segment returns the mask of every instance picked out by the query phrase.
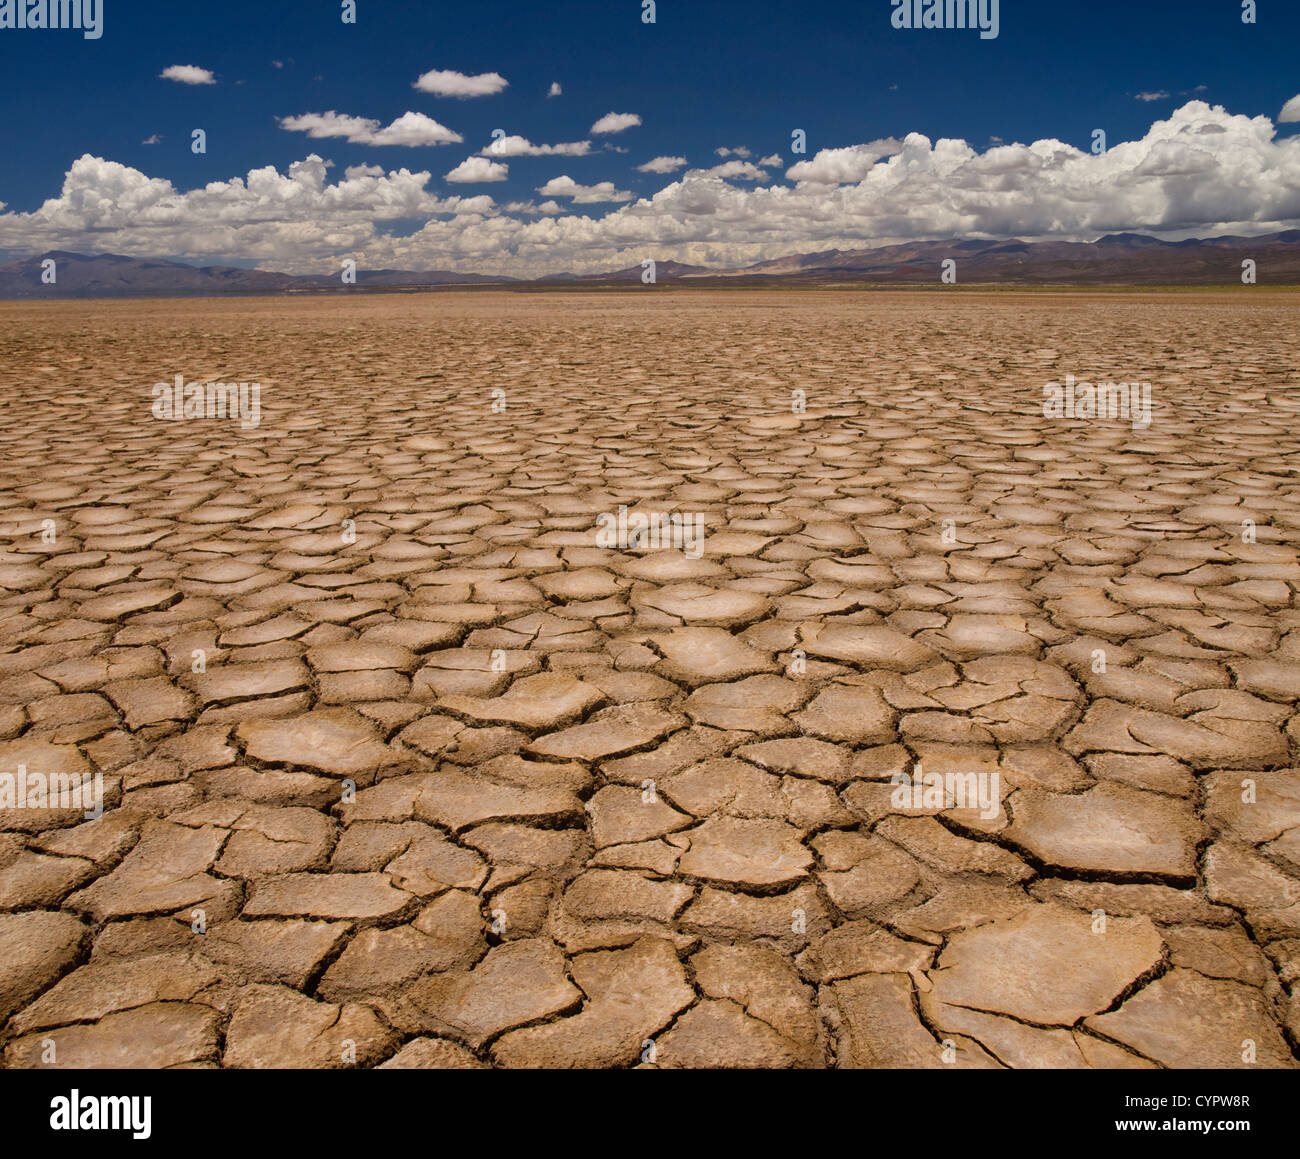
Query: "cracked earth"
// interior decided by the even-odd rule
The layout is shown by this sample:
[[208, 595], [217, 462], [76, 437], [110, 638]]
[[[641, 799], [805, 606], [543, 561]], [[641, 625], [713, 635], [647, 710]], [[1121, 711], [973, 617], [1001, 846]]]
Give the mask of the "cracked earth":
[[[0, 1042], [4, 1067], [1295, 1067], [1300, 1036], [1300, 453], [1296, 299], [1286, 296], [807, 293], [440, 295], [295, 301], [9, 304], [0, 307], [0, 772], [103, 773], [104, 816], [88, 822], [78, 808], [0, 807]], [[1065, 376], [1152, 382], [1153, 424], [1043, 417], [1042, 386]], [[262, 424], [151, 418], [151, 386], [174, 379], [261, 381]], [[703, 514], [703, 552], [598, 546], [597, 519], [619, 509]], [[997, 786], [994, 809], [900, 805], [891, 778], [916, 768]]]

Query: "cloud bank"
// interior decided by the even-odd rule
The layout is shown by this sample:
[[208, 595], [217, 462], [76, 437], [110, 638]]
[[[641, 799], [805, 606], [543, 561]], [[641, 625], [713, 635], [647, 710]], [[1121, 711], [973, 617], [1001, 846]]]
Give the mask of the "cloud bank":
[[[0, 248], [27, 254], [60, 249], [148, 256], [252, 258], [265, 268], [317, 273], [350, 256], [365, 268], [458, 269], [526, 275], [619, 268], [645, 257], [722, 266], [740, 265], [805, 250], [855, 248], [921, 238], [1009, 237], [1091, 240], [1106, 232], [1143, 231], [1172, 237], [1262, 233], [1300, 226], [1300, 135], [1280, 136], [1269, 117], [1239, 115], [1193, 100], [1153, 125], [1140, 140], [1114, 144], [1100, 156], [1052, 138], [979, 150], [965, 141], [916, 135], [823, 151], [789, 166], [784, 175], [690, 170], [639, 200], [610, 181], [583, 184], [564, 174], [538, 188], [548, 207], [498, 206], [490, 196], [439, 196], [430, 172], [355, 166], [331, 185], [326, 160], [314, 154], [280, 172], [271, 166], [186, 192], [127, 165], [87, 155], [71, 164], [60, 192], [31, 213], [0, 212]], [[404, 117], [381, 131], [377, 122], [330, 113], [291, 126], [315, 136], [393, 140], [421, 128]], [[398, 237], [385, 223], [423, 223]], [[574, 209], [604, 204], [607, 211]]]

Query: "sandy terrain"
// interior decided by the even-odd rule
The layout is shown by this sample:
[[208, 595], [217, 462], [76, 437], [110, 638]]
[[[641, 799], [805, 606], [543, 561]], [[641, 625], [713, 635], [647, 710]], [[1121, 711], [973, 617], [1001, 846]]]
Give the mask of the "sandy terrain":
[[[1300, 1042], [1300, 488], [1300, 299], [1276, 294], [631, 293], [476, 294], [256, 301], [0, 304], [0, 794], [0, 1045], [4, 1066], [1294, 1067]], [[1066, 378], [1151, 383], [1151, 422], [1043, 415], [1043, 386]], [[260, 383], [256, 418], [155, 418], [152, 387], [184, 380]], [[104, 816], [13, 791], [24, 774], [102, 774]], [[666, 547], [635, 541], [635, 515], [673, 513]]]

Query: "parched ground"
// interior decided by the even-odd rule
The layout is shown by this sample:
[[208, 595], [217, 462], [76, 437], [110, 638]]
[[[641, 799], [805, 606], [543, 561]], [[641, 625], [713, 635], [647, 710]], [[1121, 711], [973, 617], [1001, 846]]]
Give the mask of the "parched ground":
[[[472, 294], [304, 300], [0, 305], [0, 772], [103, 772], [106, 813], [0, 808], [0, 1041], [5, 1066], [1295, 1067], [1300, 1036], [1300, 432], [1300, 300], [1279, 294], [646, 293]], [[181, 373], [189, 380], [260, 380], [262, 423], [154, 420], [150, 387]], [[1153, 424], [1042, 417], [1042, 386], [1065, 375], [1152, 383]], [[704, 554], [599, 547], [596, 520], [626, 504], [635, 511], [703, 514]], [[919, 765], [925, 774], [974, 773], [1002, 799], [989, 811], [900, 804], [890, 779]]]

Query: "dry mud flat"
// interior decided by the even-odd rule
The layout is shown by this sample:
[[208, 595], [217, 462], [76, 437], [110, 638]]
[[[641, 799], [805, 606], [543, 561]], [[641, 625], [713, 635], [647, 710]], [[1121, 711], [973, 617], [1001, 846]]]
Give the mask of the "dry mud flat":
[[[646, 293], [591, 295], [474, 294], [350, 299], [0, 305], [0, 775], [102, 773], [104, 815], [87, 822], [76, 808], [0, 808], [0, 1044], [4, 1066], [1294, 1067], [1300, 1034], [1300, 500], [1300, 299], [1285, 295]], [[1065, 376], [1152, 383], [1152, 423], [1043, 417], [1042, 389]], [[151, 386], [184, 379], [261, 382], [260, 421], [154, 419]], [[659, 549], [598, 542], [598, 529], [620, 508], [702, 516], [705, 539]], [[927, 781], [975, 786], [986, 800], [901, 796], [890, 779], [919, 765]]]

